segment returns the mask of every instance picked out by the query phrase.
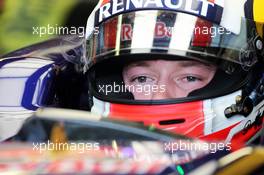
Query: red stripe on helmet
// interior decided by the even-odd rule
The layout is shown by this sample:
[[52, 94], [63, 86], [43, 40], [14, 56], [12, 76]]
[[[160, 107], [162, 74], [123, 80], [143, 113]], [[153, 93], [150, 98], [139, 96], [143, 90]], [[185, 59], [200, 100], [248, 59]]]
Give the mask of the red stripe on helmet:
[[110, 114], [111, 118], [130, 121], [135, 122], [141, 122], [145, 125], [151, 125], [160, 129], [167, 130], [171, 132], [182, 134], [192, 137], [199, 137], [204, 135], [204, 124], [203, 101], [198, 101], [196, 102], [192, 102], [179, 104], [159, 105], [136, 105], [114, 104], [110, 104]]
[[115, 19], [117, 18], [113, 19], [107, 23], [105, 23], [104, 34], [104, 43], [105, 49], [114, 48], [115, 48], [116, 36], [117, 36], [116, 29], [117, 23], [117, 19]]
[[210, 45], [212, 41], [212, 36], [211, 32], [213, 24], [210, 22], [204, 20], [198, 19], [196, 23], [195, 28], [194, 35], [192, 43], [193, 46], [201, 46], [199, 47], [206, 46], [210, 46]]

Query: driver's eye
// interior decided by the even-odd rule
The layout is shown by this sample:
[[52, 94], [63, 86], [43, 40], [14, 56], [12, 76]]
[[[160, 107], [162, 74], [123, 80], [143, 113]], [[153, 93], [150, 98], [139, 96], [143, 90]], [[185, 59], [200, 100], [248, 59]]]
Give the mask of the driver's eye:
[[197, 77], [191, 76], [187, 76], [186, 78], [188, 82], [193, 82], [199, 80]]
[[138, 76], [134, 78], [133, 77], [132, 82], [139, 83], [145, 83], [155, 81], [151, 78], [146, 76]]
[[145, 83], [147, 81], [147, 77], [143, 76], [139, 76], [141, 77], [137, 77], [137, 81], [140, 83]]

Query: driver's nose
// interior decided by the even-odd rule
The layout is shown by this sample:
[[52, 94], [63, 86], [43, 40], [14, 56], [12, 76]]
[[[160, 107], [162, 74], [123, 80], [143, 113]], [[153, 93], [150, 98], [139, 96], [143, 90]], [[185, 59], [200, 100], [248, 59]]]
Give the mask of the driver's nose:
[[159, 87], [158, 90], [152, 92], [152, 99], [155, 100], [161, 100], [168, 99], [177, 98], [176, 94], [170, 84], [166, 81], [163, 81], [159, 83], [158, 86]]
[[157, 92], [153, 92], [152, 94], [154, 94], [152, 96], [152, 100], [161, 100], [174, 98], [172, 94], [170, 94], [166, 89], [163, 91], [158, 90]]
[[181, 90], [181, 88], [176, 86], [173, 82], [168, 79], [163, 80], [158, 83], [158, 90], [154, 92], [153, 90], [152, 95], [152, 99], [155, 100], [173, 99], [178, 98], [186, 97], [188, 95], [187, 92]]

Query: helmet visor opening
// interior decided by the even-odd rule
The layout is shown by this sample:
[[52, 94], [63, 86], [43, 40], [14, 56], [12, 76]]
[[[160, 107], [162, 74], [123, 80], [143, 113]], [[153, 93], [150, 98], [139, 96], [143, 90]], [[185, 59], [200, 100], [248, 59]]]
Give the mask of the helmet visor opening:
[[105, 61], [100, 63], [91, 70], [89, 79], [91, 83], [93, 95], [99, 99], [106, 101], [132, 103], [158, 103], [156, 104], [172, 102], [172, 103], [185, 101], [189, 101], [214, 97], [214, 96], [226, 94], [239, 89], [247, 80], [247, 72], [242, 71], [238, 74], [229, 74], [215, 64], [203, 61], [191, 59], [162, 59], [162, 57], [154, 57], [151, 59], [145, 59], [138, 55], [138, 59], [134, 59], [134, 61], [122, 62], [126, 59], [119, 58], [123, 61]]

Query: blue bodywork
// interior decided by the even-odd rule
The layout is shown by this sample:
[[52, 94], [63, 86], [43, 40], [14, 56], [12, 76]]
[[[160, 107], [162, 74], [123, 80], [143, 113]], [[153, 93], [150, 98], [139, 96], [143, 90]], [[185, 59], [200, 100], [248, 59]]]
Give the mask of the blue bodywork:
[[27, 47], [18, 50], [3, 56], [0, 60], [0, 141], [11, 136], [17, 131], [24, 119], [32, 115], [32, 113], [40, 107], [45, 107], [49, 106], [67, 108], [80, 108], [81, 103], [80, 99], [84, 99], [85, 93], [87, 92], [85, 88], [85, 77], [82, 70], [82, 64], [83, 38], [76, 36], [63, 36]]

